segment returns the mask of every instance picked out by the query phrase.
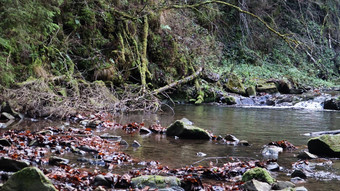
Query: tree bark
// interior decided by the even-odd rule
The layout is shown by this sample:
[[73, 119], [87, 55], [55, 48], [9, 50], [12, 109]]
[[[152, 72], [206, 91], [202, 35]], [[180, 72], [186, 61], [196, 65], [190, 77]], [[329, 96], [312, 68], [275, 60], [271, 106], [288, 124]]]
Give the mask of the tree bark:
[[200, 75], [203, 69], [201, 66], [196, 72], [191, 75], [184, 78], [180, 80], [176, 81], [172, 83], [162, 87], [155, 90], [153, 90], [152, 94], [155, 95], [159, 94], [159, 93], [164, 91], [181, 84], [186, 83], [194, 79]]

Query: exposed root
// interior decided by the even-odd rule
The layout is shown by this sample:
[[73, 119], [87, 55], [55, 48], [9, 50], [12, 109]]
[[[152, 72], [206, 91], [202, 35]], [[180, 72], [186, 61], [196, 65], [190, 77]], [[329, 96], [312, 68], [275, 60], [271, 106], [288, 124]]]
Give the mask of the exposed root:
[[[105, 83], [101, 81], [88, 82], [78, 79], [67, 80], [62, 79], [58, 79], [58, 81], [39, 79], [32, 79], [28, 82], [22, 83], [16, 89], [5, 89], [1, 96], [1, 100], [5, 100], [9, 102], [12, 108], [30, 117], [52, 117], [63, 118], [72, 116], [78, 113], [89, 112], [107, 112], [112, 113], [136, 111], [156, 112], [160, 107], [160, 102], [156, 97], [151, 94], [146, 94], [143, 96], [138, 95], [133, 87], [126, 87], [123, 93], [118, 94], [114, 89], [106, 87]], [[139, 86], [137, 90], [141, 90]]]

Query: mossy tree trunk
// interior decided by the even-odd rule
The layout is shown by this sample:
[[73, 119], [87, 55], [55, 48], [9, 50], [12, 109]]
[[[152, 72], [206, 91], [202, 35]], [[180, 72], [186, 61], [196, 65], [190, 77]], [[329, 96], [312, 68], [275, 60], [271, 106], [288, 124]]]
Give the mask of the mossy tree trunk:
[[148, 32], [149, 28], [148, 19], [146, 15], [143, 18], [144, 23], [143, 30], [142, 47], [142, 51], [141, 60], [140, 69], [139, 67], [141, 79], [142, 91], [145, 92], [146, 90], [146, 74], [148, 70], [148, 66], [147, 51], [147, 44]]

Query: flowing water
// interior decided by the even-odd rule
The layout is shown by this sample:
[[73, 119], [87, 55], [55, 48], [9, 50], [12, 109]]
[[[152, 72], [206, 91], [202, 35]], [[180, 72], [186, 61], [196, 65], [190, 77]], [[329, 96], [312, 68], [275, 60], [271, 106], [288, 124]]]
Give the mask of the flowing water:
[[[220, 165], [227, 161], [226, 157], [240, 158], [241, 160], [256, 159], [260, 160], [264, 159], [261, 153], [262, 147], [272, 141], [287, 140], [299, 148], [299, 150], [293, 152], [286, 151], [279, 155], [278, 164], [283, 167], [283, 171], [274, 173], [273, 176], [280, 180], [290, 180], [289, 172], [292, 173], [292, 163], [298, 161], [296, 157], [298, 151], [306, 148], [307, 142], [310, 137], [305, 136], [302, 134], [318, 131], [335, 130], [340, 128], [340, 112], [334, 111], [306, 110], [307, 109], [253, 108], [226, 107], [213, 105], [178, 105], [174, 108], [174, 112], [170, 111], [159, 114], [132, 114], [113, 119], [118, 123], [125, 124], [131, 122], [144, 122], [146, 127], [155, 123], [159, 123], [165, 127], [169, 125], [176, 120], [184, 117], [187, 118], [197, 126], [211, 131], [216, 135], [221, 135], [232, 134], [241, 140], [247, 140], [252, 146], [234, 146], [216, 143], [212, 141], [175, 139], [174, 137], [167, 137], [164, 135], [141, 135], [137, 134], [131, 135], [124, 134], [121, 130], [116, 130], [108, 133], [120, 135], [131, 145], [132, 141], [136, 140], [143, 146], [139, 148], [128, 147], [125, 152], [140, 160], [151, 161], [157, 161], [172, 168], [176, 168], [194, 164], [207, 165], [210, 161], [217, 165]], [[340, 179], [334, 180], [321, 180], [314, 178], [308, 178], [306, 182], [301, 184], [310, 190], [338, 190]], [[331, 173], [336, 177], [340, 177], [340, 160], [332, 159], [333, 165], [324, 169], [319, 170]], [[40, 126], [49, 126], [49, 121], [42, 124], [36, 123], [28, 125], [30, 129], [38, 130]], [[115, 173], [121, 173], [135, 167], [122, 167]], [[199, 151], [208, 154], [204, 157], [196, 156]], [[22, 123], [19, 128], [26, 127]], [[221, 157], [216, 160], [215, 157]]]
[[[261, 108], [247, 108], [227, 107], [207, 105], [196, 106], [192, 105], [180, 105], [175, 107], [175, 114], [169, 113], [165, 113], [161, 115], [130, 115], [120, 119], [121, 124], [129, 121], [144, 122], [147, 126], [158, 121], [164, 126], [167, 126], [176, 120], [184, 117], [189, 119], [197, 126], [211, 131], [215, 134], [224, 136], [231, 133], [241, 140], [246, 140], [252, 145], [248, 147], [219, 144], [210, 141], [192, 140], [184, 140], [158, 135], [141, 136], [137, 135], [123, 137], [129, 142], [136, 140], [140, 142], [142, 147], [135, 149], [130, 147], [125, 151], [133, 156], [142, 160], [156, 160], [170, 167], [182, 167], [187, 165], [196, 164], [206, 165], [210, 162], [222, 164], [224, 159], [213, 159], [213, 157], [229, 157], [240, 158], [241, 160], [254, 159], [264, 159], [261, 153], [262, 146], [272, 141], [287, 140], [299, 148], [298, 151], [291, 152], [287, 151], [279, 155], [278, 164], [284, 168], [282, 172], [272, 174], [280, 180], [290, 180], [289, 172], [292, 173], [292, 163], [298, 161], [296, 156], [300, 150], [307, 148], [307, 142], [310, 137], [304, 136], [305, 133], [340, 129], [340, 112], [299, 109]], [[334, 180], [318, 180], [314, 178], [308, 178], [306, 183], [300, 184], [311, 190], [338, 190], [340, 179]], [[319, 170], [333, 173], [337, 179], [340, 175], [340, 160], [334, 159], [332, 166]], [[198, 151], [208, 155], [204, 157], [197, 156]]]

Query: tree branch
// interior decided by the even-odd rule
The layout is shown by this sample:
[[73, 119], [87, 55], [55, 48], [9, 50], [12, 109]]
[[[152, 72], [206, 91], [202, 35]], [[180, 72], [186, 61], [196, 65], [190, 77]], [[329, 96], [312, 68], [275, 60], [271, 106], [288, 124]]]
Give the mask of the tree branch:
[[[233, 8], [242, 13], [249, 15], [253, 17], [259, 21], [263, 24], [264, 24], [267, 29], [275, 34], [279, 37], [281, 38], [293, 49], [298, 47], [301, 43], [300, 41], [288, 37], [288, 34], [283, 34], [279, 32], [273, 28], [266, 22], [263, 19], [256, 15], [248, 11], [246, 11], [235, 5], [223, 1], [217, 0], [207, 0], [209, 1], [200, 2], [200, 3], [188, 5], [189, 4], [183, 5], [171, 5], [164, 7], [160, 8], [160, 10], [177, 9], [189, 8], [190, 9], [195, 9], [200, 6], [214, 3], [219, 4], [225, 5]], [[294, 48], [293, 48], [292, 43], [294, 46]]]
[[180, 80], [179, 80], [167, 85], [152, 91], [152, 94], [155, 95], [156, 95], [164, 91], [181, 84], [186, 83], [194, 79], [198, 76], [199, 76], [203, 69], [201, 66], [196, 72], [191, 75], [184, 78]]

